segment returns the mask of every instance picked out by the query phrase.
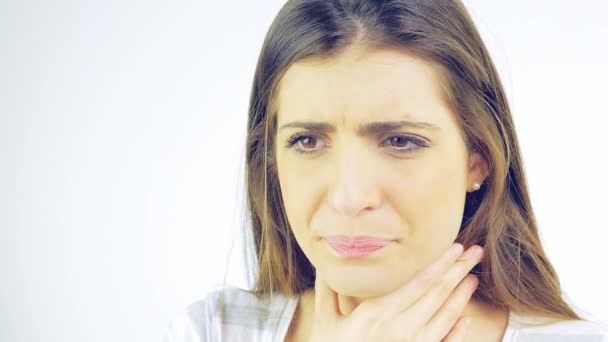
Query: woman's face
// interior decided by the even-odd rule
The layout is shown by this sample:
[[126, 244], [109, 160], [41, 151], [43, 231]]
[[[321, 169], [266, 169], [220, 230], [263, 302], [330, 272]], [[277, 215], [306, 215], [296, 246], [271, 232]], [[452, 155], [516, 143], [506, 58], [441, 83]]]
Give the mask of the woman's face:
[[[488, 167], [477, 154], [469, 156], [454, 113], [441, 101], [439, 84], [434, 70], [430, 64], [403, 51], [385, 50], [370, 52], [352, 50], [328, 62], [296, 63], [289, 68], [280, 82], [277, 103], [276, 157], [280, 186], [288, 220], [299, 245], [310, 261], [332, 288], [342, 295], [364, 298], [385, 294], [401, 286], [442, 254], [455, 241], [462, 219], [466, 191], [472, 191], [473, 182], [482, 183]], [[387, 237], [394, 239], [385, 247], [363, 258], [343, 257], [327, 244], [326, 237], [333, 235]], [[390, 122], [386, 126], [372, 125], [379, 122]], [[316, 124], [305, 129], [299, 124]], [[401, 121], [403, 126], [390, 127]], [[293, 146], [286, 147], [291, 137]]]

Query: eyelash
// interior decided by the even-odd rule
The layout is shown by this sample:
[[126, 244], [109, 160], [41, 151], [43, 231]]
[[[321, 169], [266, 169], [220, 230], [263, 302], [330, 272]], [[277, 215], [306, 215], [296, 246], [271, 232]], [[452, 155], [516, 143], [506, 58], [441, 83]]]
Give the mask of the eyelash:
[[[391, 136], [384, 140], [385, 141], [390, 140], [394, 138], [403, 138], [406, 142], [406, 147], [408, 142], [414, 143], [415, 147], [408, 149], [397, 149], [399, 153], [411, 153], [428, 147], [427, 143], [420, 139], [407, 135], [394, 135], [396, 136]], [[294, 149], [296, 153], [303, 154], [311, 154], [315, 152], [315, 150], [308, 150], [292, 147], [305, 138], [309, 138], [318, 139], [314, 136], [308, 135], [295, 134], [286, 141], [285, 147]]]

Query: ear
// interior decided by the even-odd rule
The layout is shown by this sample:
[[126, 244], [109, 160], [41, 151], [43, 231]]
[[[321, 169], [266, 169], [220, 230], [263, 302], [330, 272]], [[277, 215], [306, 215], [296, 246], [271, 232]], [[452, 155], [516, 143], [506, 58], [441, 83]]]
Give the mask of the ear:
[[484, 157], [480, 154], [476, 152], [470, 154], [468, 167], [467, 188], [467, 192], [476, 191], [473, 187], [474, 184], [477, 183], [481, 185], [486, 179], [488, 177], [489, 171], [488, 163]]

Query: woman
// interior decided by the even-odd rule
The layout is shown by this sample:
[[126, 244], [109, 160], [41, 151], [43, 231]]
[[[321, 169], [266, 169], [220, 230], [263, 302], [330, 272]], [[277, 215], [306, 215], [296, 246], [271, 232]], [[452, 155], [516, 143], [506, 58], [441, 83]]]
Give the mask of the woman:
[[563, 300], [558, 278], [541, 245], [529, 197], [517, 137], [501, 82], [487, 51], [467, 11], [459, 1], [399, 0], [287, 0], [267, 34], [256, 69], [249, 112], [247, 148], [247, 190], [257, 267], [255, 288], [251, 291], [231, 288], [216, 291], [192, 305], [171, 323], [168, 341], [234, 340], [255, 341], [555, 341], [563, 340], [598, 341], [608, 337], [605, 327], [583, 319]]

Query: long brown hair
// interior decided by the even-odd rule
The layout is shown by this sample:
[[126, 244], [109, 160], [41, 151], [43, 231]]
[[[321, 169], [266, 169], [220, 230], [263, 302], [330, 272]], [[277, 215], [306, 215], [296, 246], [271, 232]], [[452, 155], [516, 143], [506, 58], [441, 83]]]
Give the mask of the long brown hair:
[[490, 173], [480, 190], [467, 194], [461, 227], [457, 240], [467, 247], [474, 244], [484, 246], [485, 259], [471, 271], [479, 277], [481, 283], [473, 296], [489, 304], [523, 313], [529, 313], [562, 319], [582, 319], [563, 299], [558, 277], [541, 244], [530, 200], [517, 136], [502, 84], [487, 50], [465, 6], [459, 0], [290, 0], [285, 3], [272, 23], [264, 41], [254, 75], [248, 114], [246, 149], [246, 191], [250, 228], [255, 247], [255, 287], [250, 291], [259, 297], [276, 291], [289, 296], [297, 296], [307, 289], [314, 288], [315, 270], [297, 244], [285, 214], [274, 156], [276, 127], [276, 95], [278, 82], [290, 65], [307, 58], [329, 59], [355, 44], [369, 48], [398, 47], [415, 54], [435, 65], [441, 80], [444, 99], [458, 116], [462, 135], [470, 152], [480, 153], [488, 162]]

